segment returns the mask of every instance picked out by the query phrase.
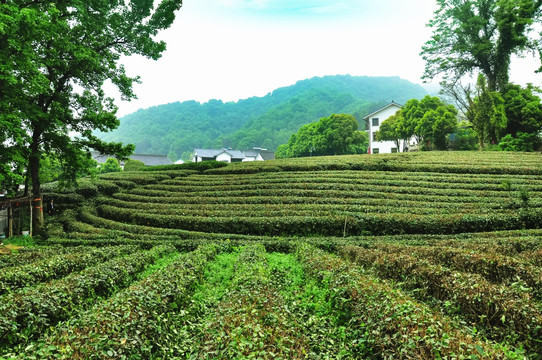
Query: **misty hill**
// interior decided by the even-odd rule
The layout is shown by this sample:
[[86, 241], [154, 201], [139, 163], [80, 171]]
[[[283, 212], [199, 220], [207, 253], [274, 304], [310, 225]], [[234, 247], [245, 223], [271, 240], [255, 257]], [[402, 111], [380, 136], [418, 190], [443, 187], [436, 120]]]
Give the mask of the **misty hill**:
[[223, 102], [219, 100], [211, 100], [203, 105], [196, 101], [178, 102], [144, 109], [123, 117], [119, 128], [109, 133], [96, 134], [104, 140], [136, 144], [136, 153], [167, 154], [172, 158], [185, 157], [195, 148], [218, 148], [226, 146], [234, 148], [244, 149], [260, 146], [273, 150], [279, 145], [287, 142], [291, 135], [304, 125], [334, 113], [348, 113], [354, 115], [359, 122], [367, 114], [392, 100], [402, 103], [411, 98], [420, 98], [427, 94], [422, 87], [397, 77], [360, 77], [344, 75], [311, 78], [298, 82], [294, 85], [277, 89], [263, 97], [254, 97], [236, 102]]

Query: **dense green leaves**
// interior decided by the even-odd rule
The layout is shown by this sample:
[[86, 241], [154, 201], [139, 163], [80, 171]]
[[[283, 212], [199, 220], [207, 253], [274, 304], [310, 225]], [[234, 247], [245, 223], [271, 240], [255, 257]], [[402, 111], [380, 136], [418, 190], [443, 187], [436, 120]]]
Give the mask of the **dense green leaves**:
[[425, 43], [421, 54], [426, 62], [424, 77], [431, 80], [436, 76], [442, 74], [446, 80], [455, 83], [464, 76], [480, 73], [487, 78], [489, 91], [501, 90], [509, 83], [509, 72], [512, 55], [522, 55], [530, 51], [536, 53], [540, 51], [540, 46], [534, 29], [536, 24], [540, 23], [540, 9], [542, 2], [538, 0], [437, 0], [438, 6], [434, 19], [429, 22], [429, 27], [433, 28], [433, 34], [430, 40]]
[[502, 95], [505, 105], [505, 110], [507, 121], [506, 133], [515, 136], [518, 132], [529, 133], [538, 133], [542, 128], [542, 103], [540, 98], [537, 94], [541, 93], [539, 89], [529, 84], [526, 88], [522, 88], [520, 85], [508, 84], [503, 91]]
[[98, 168], [98, 172], [101, 173], [105, 173], [118, 172], [122, 171], [122, 169], [119, 164], [119, 161], [116, 159], [111, 157], [107, 159], [105, 163], [99, 165]]
[[305, 125], [299, 129], [298, 133], [292, 135], [288, 143], [280, 146], [275, 157], [280, 158], [329, 155], [360, 154], [367, 152], [368, 139], [366, 132], [358, 130], [359, 124], [353, 116], [345, 114], [333, 114], [325, 118], [321, 118], [318, 122]]
[[406, 147], [410, 138], [414, 136], [420, 145], [426, 150], [434, 148], [438, 150], [443, 150], [447, 149], [447, 135], [453, 132], [457, 127], [457, 111], [453, 105], [447, 105], [437, 97], [427, 96], [420, 100], [414, 99], [407, 101], [403, 108], [399, 110], [396, 114], [383, 121], [376, 136], [378, 141], [384, 141], [388, 140], [395, 141], [398, 149], [401, 139]]
[[162, 105], [138, 111], [122, 118], [119, 128], [109, 133], [99, 133], [100, 138], [109, 141], [119, 141], [135, 143], [137, 153], [150, 153], [167, 154], [171, 151], [185, 160], [189, 159], [194, 148], [220, 148], [226, 146], [242, 150], [260, 146], [274, 151], [279, 145], [287, 142], [293, 133], [297, 132], [301, 126], [314, 122], [333, 113], [348, 113], [360, 120], [367, 114], [383, 105], [382, 99], [405, 101], [412, 97], [422, 97], [426, 92], [419, 86], [396, 77], [380, 78], [345, 76], [325, 76], [299, 81], [294, 85], [277, 89], [262, 97], [254, 97], [236, 102], [223, 102], [219, 100], [212, 100], [202, 104], [192, 101]]
[[[92, 130], [108, 131], [118, 126], [119, 122], [115, 115], [116, 109], [111, 98], [106, 97], [102, 86], [108, 79], [117, 87], [124, 98], [133, 98], [132, 84], [138, 81], [138, 77], [130, 78], [118, 61], [122, 55], [138, 54], [156, 60], [165, 48], [165, 42], [155, 40], [156, 33], [172, 25], [175, 11], [181, 7], [182, 0], [164, 1], [155, 4], [151, 1], [110, 2], [96, 1], [82, 2], [77, 0], [60, 3], [18, 0], [0, 3], [0, 41], [1, 47], [0, 100], [2, 137], [0, 142], [7, 150], [2, 152], [2, 174], [6, 174], [11, 167], [16, 169], [15, 176], [26, 170], [32, 181], [33, 192], [36, 199], [41, 199], [39, 172], [41, 159], [45, 153], [52, 153], [62, 166], [61, 180], [72, 182], [90, 166], [90, 148], [122, 158], [133, 152], [133, 147], [115, 143], [107, 144], [92, 135]], [[39, 232], [43, 219], [40, 211], [36, 211], [34, 231]], [[8, 182], [18, 179], [13, 176], [1, 175]], [[78, 133], [76, 137], [70, 136], [72, 132]], [[39, 208], [41, 203], [37, 200], [35, 205]]]
[[[22, 359], [57, 357], [62, 358], [209, 358], [282, 357], [295, 359], [416, 358], [538, 359], [541, 324], [541, 219], [542, 167], [539, 154], [498, 152], [422, 152], [401, 154], [283, 159], [257, 164], [238, 164], [206, 169], [167, 168], [162, 170], [103, 174], [98, 181], [78, 190], [87, 197], [80, 208], [59, 214], [56, 228], [51, 223], [49, 243], [70, 247], [83, 244], [111, 249], [110, 245], [131, 244], [147, 249], [43, 284], [6, 294], [0, 303], [0, 330], [5, 331], [0, 352]], [[21, 251], [21, 261], [72, 259], [47, 247], [41, 258]], [[183, 253], [201, 247], [194, 254], [172, 254], [173, 246]], [[522, 230], [479, 232], [485, 230], [517, 227]], [[87, 248], [74, 248], [75, 253], [95, 253]], [[292, 237], [256, 235], [290, 233]], [[375, 236], [368, 233], [395, 233], [399, 235]], [[171, 254], [159, 261], [154, 261], [162, 254]]]

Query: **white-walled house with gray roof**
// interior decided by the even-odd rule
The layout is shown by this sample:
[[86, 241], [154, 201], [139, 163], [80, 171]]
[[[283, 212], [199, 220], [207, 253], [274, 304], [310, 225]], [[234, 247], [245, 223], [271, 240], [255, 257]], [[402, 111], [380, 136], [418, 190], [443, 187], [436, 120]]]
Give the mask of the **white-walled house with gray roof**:
[[192, 160], [193, 162], [210, 161], [234, 162], [261, 161], [274, 159], [274, 153], [265, 149], [259, 148], [255, 148], [245, 151], [233, 150], [229, 148], [215, 149], [199, 149], [195, 148]]
[[397, 144], [393, 141], [377, 141], [375, 133], [380, 129], [381, 123], [393, 115], [403, 106], [393, 101], [392, 102], [370, 114], [363, 118], [368, 125], [369, 145], [368, 152], [369, 154], [388, 153], [393, 153], [400, 152], [404, 147], [404, 141], [400, 139], [400, 149], [397, 149]]
[[233, 150], [228, 148], [223, 148], [221, 149], [194, 149], [194, 154], [192, 160], [194, 162], [210, 161], [212, 160], [224, 162], [241, 162], [245, 159], [245, 155], [241, 151], [237, 150]]

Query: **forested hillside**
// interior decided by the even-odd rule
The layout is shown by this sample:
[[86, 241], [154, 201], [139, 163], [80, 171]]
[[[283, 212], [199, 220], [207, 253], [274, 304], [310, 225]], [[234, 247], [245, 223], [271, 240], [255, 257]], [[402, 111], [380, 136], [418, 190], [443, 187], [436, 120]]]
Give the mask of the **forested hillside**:
[[294, 85], [277, 89], [263, 97], [254, 97], [236, 102], [223, 102], [219, 100], [212, 100], [203, 104], [193, 101], [162, 105], [138, 111], [122, 118], [120, 128], [110, 133], [97, 133], [101, 138], [108, 141], [118, 141], [135, 144], [137, 153], [152, 153], [169, 154], [171, 158], [186, 157], [196, 147], [208, 148], [228, 146], [242, 149], [261, 146], [274, 150], [281, 144], [287, 142], [292, 133], [296, 132], [301, 126], [318, 120], [333, 113], [348, 113], [354, 115], [359, 122], [367, 113], [392, 100], [403, 102], [411, 98], [419, 98], [424, 96], [425, 92], [422, 87], [396, 77], [359, 77], [343, 75], [318, 77], [298, 82]]

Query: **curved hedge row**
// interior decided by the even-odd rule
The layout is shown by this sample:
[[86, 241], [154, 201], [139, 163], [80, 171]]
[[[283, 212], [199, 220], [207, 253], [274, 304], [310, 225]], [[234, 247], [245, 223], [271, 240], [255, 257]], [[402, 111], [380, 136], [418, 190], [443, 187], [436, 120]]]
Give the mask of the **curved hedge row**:
[[20, 266], [27, 265], [31, 263], [49, 258], [52, 256], [60, 254], [68, 254], [86, 251], [90, 250], [90, 247], [84, 246], [67, 248], [56, 246], [40, 246], [36, 247], [19, 249], [19, 251], [8, 256], [0, 256], [0, 269], [7, 267]]
[[492, 284], [478, 274], [457, 272], [439, 265], [432, 264], [409, 255], [388, 253], [378, 250], [372, 250], [356, 247], [344, 247], [341, 252], [343, 256], [374, 271], [377, 276], [401, 282], [401, 286], [409, 290], [413, 290], [416, 297], [422, 299], [434, 299], [447, 304], [441, 307], [446, 311], [465, 319], [471, 324], [491, 337], [500, 341], [512, 339], [533, 354], [542, 354], [542, 345], [539, 341], [542, 337], [542, 312], [536, 302], [532, 300], [528, 292], [499, 284]]
[[498, 253], [477, 252], [460, 248], [455, 248], [440, 246], [405, 246], [390, 244], [377, 244], [377, 248], [391, 254], [396, 254], [413, 256], [422, 261], [429, 261], [432, 263], [442, 265], [457, 271], [478, 274], [493, 283], [504, 283], [508, 285], [520, 282], [522, 282], [532, 289], [532, 294], [539, 299], [542, 299], [542, 269], [526, 261], [524, 257], [515, 256], [517, 257], [505, 256]]
[[426, 305], [419, 303], [370, 276], [357, 271], [340, 259], [309, 246], [302, 245], [297, 252], [298, 260], [302, 262], [307, 273], [327, 283], [330, 288], [344, 298], [342, 304], [357, 320], [361, 331], [369, 337], [367, 345], [377, 354], [383, 358], [408, 358], [431, 359], [441, 358], [456, 359], [464, 358], [493, 359], [502, 359], [507, 358], [506, 354], [490, 343], [475, 339], [465, 331], [461, 330], [458, 325]]
[[414, 214], [389, 213], [383, 214], [356, 214], [352, 216], [326, 215], [317, 217], [307, 216], [259, 217], [242, 218], [238, 216], [209, 218], [189, 216], [164, 215], [141, 211], [136, 212], [107, 205], [101, 205], [97, 209], [101, 217], [127, 223], [157, 227], [201, 232], [218, 233], [230, 233], [260, 235], [303, 235], [307, 236], [315, 234], [330, 236], [337, 236], [346, 235], [353, 236], [367, 234], [377, 235], [396, 234], [415, 234], [419, 233], [434, 234], [486, 231], [517, 229], [525, 227], [535, 227], [542, 223], [542, 211], [514, 214], [463, 214], [418, 216]]
[[121, 246], [119, 247], [111, 247], [100, 249], [93, 249], [86, 251], [80, 251], [75, 253], [61, 254], [37, 262], [10, 268], [0, 272], [0, 295], [10, 292], [16, 289], [47, 281], [53, 279], [60, 278], [74, 272], [110, 259], [115, 257], [132, 253], [136, 250], [136, 246]]
[[280, 159], [272, 161], [267, 161], [256, 164], [250, 163], [238, 163], [219, 169], [206, 170], [206, 173], [217, 174], [247, 174], [256, 172], [299, 171], [341, 170], [390, 171], [430, 172], [469, 174], [502, 174], [525, 175], [542, 175], [542, 168], [538, 153], [488, 152], [434, 152], [427, 153], [423, 152], [417, 153], [385, 154], [366, 156], [357, 155], [318, 157], [291, 159]]
[[216, 255], [217, 249], [212, 246], [207, 246], [184, 255], [165, 268], [152, 274], [148, 277], [75, 319], [59, 327], [40, 342], [26, 351], [30, 353], [22, 353], [19, 357], [37, 356], [66, 359], [92, 359], [108, 357], [121, 358], [147, 358], [153, 353], [155, 345], [161, 337], [166, 337], [168, 312], [176, 311], [186, 303], [196, 284], [203, 274], [206, 263]]
[[120, 288], [127, 286], [134, 280], [135, 276], [163, 255], [175, 250], [170, 246], [160, 245], [148, 251], [140, 251], [128, 256], [112, 260], [87, 269], [79, 273], [74, 273], [65, 278], [22, 291], [12, 293], [2, 297], [0, 303], [0, 355], [12, 350], [20, 343], [20, 348], [24, 348], [29, 341], [36, 338], [53, 325], [68, 318], [80, 310], [90, 306], [102, 297], [109, 296]]

